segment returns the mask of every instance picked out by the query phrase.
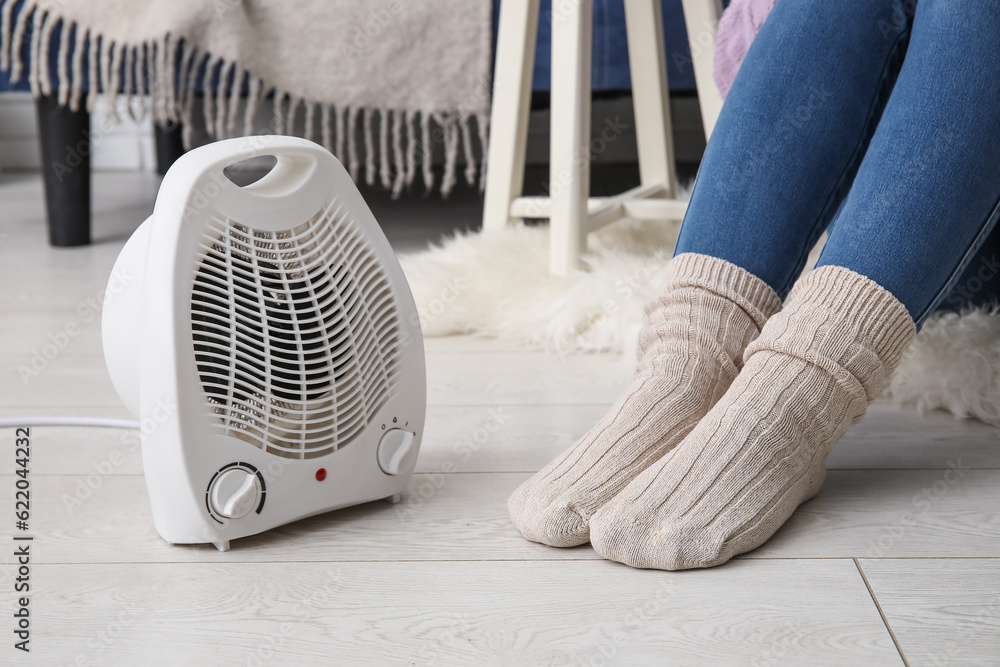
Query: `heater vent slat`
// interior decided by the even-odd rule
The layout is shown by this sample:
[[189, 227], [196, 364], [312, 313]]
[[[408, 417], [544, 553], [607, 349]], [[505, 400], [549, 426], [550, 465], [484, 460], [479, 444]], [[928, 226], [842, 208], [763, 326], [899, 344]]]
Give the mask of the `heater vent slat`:
[[229, 219], [211, 218], [199, 243], [191, 295], [191, 323], [195, 362], [204, 393], [205, 414], [213, 427], [226, 436], [236, 437], [279, 457], [302, 459], [323, 456], [345, 445], [362, 432], [399, 385], [399, 314], [387, 275], [364, 234], [334, 199], [330, 205], [297, 227], [277, 232], [262, 231]]

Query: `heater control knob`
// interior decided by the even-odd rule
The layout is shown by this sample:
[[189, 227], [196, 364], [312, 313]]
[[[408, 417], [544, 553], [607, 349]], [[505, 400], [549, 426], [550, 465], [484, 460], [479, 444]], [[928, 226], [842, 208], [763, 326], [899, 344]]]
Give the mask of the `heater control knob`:
[[223, 517], [232, 519], [242, 517], [252, 510], [259, 500], [261, 492], [259, 479], [256, 475], [249, 471], [239, 468], [234, 468], [225, 471], [218, 475], [209, 490], [209, 498], [214, 512]]
[[393, 475], [399, 474], [402, 463], [413, 447], [415, 435], [411, 432], [401, 429], [389, 429], [383, 435], [378, 446], [377, 456], [379, 465], [383, 472]]

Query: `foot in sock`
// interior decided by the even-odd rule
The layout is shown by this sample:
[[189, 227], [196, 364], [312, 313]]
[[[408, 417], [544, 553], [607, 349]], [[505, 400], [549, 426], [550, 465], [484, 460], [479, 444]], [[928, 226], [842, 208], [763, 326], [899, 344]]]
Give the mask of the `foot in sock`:
[[764, 543], [791, 515], [798, 505], [818, 494], [825, 472], [824, 459], [849, 425], [860, 420], [869, 404], [879, 395], [916, 330], [904, 306], [873, 281], [842, 267], [824, 266], [799, 280], [784, 309], [769, 320], [758, 338], [746, 350], [744, 368], [723, 397], [677, 448], [649, 467], [591, 518], [591, 542], [601, 556], [636, 567], [675, 570], [719, 565]]
[[685, 254], [671, 260], [661, 296], [647, 305], [639, 343], [639, 363], [631, 386], [601, 421], [576, 444], [519, 487], [508, 502], [512, 522], [527, 539], [555, 546], [575, 546], [589, 541], [589, 517], [649, 465], [675, 446], [720, 398], [738, 373], [745, 347], [758, 335], [766, 319], [781, 306], [779, 298], [767, 285], [744, 270], [728, 262], [703, 255]]

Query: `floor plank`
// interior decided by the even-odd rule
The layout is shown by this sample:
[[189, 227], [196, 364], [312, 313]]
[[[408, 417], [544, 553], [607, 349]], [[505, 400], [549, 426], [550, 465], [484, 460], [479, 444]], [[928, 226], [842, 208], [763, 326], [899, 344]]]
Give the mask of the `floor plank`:
[[746, 556], [752, 558], [811, 557], [891, 558], [938, 557], [1000, 557], [1000, 506], [996, 501], [1000, 476], [996, 470], [861, 470], [829, 471], [820, 495], [800, 507], [788, 522], [763, 546]]
[[680, 574], [633, 570], [607, 562], [525, 563], [400, 563], [388, 568], [382, 563], [206, 564], [38, 566], [35, 610], [37, 620], [32, 664], [70, 664], [78, 654], [100, 665], [256, 664], [254, 660], [297, 665], [362, 664], [507, 665], [638, 665], [689, 664], [901, 665], [900, 658], [852, 561], [809, 561], [796, 563], [742, 562], [726, 569]]
[[[597, 554], [588, 546], [571, 549], [555, 549], [523, 540], [510, 523], [506, 507], [507, 497], [527, 475], [416, 475], [403, 502], [395, 506], [381, 500], [306, 519], [262, 534], [234, 541], [230, 552], [221, 553], [209, 545], [167, 545], [154, 530], [144, 479], [138, 475], [102, 475], [94, 471], [87, 475], [34, 477], [32, 484], [32, 531], [35, 535], [36, 563], [133, 562], [221, 562], [403, 560], [475, 560], [598, 559]], [[0, 477], [0, 493], [13, 498], [14, 476]]]
[[[220, 555], [210, 547], [169, 547], [154, 532], [144, 482], [140, 475], [104, 475], [95, 470], [86, 475], [36, 477], [34, 481], [33, 530], [38, 530], [40, 562], [167, 561], [295, 560], [520, 559], [597, 558], [589, 546], [568, 550], [547, 548], [523, 540], [509, 522], [505, 500], [528, 473], [416, 474], [401, 506], [372, 503], [315, 517], [234, 543], [231, 555]], [[942, 472], [919, 471], [831, 471], [820, 497], [803, 505], [766, 545], [743, 557], [754, 559], [812, 558], [943, 558], [1000, 557], [1000, 519], [995, 501], [997, 482], [995, 471], [966, 471], [953, 487], [934, 487]], [[0, 493], [13, 494], [13, 476], [0, 476]], [[923, 499], [914, 505], [914, 495]]]
[[[426, 427], [417, 467], [417, 472], [535, 472], [574, 443], [608, 410], [605, 404], [558, 405], [430, 406], [427, 411]], [[947, 414], [933, 413], [924, 417], [877, 402], [867, 420], [852, 428], [835, 448], [827, 463], [828, 469], [947, 469], [950, 460], [972, 469], [1000, 469], [1000, 430], [975, 421], [957, 421]], [[88, 474], [102, 461], [123, 459], [110, 474], [141, 474], [141, 461], [132, 436], [122, 431], [105, 429], [37, 428], [35, 434], [42, 446], [35, 450], [34, 474]], [[131, 419], [122, 407], [108, 407], [91, 415]], [[11, 474], [14, 461], [0, 457], [0, 474]], [[24, 415], [25, 409], [0, 409], [0, 417]], [[54, 415], [70, 410], [49, 408], [44, 411]], [[32, 408], [34, 414], [44, 410]]]
[[1000, 665], [1000, 560], [890, 560], [861, 560], [860, 565], [911, 667], [950, 665], [954, 667]]

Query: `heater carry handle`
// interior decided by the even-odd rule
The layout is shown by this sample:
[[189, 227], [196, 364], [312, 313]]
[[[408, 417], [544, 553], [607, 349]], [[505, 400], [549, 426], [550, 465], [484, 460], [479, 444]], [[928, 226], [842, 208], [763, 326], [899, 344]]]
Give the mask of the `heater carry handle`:
[[[278, 136], [255, 136], [218, 141], [183, 157], [197, 156], [197, 164], [176, 162], [172, 171], [179, 166], [199, 174], [193, 192], [201, 191], [206, 201], [223, 216], [238, 220], [253, 219], [258, 227], [266, 228], [272, 225], [277, 229], [287, 229], [290, 223], [306, 220], [328, 203], [332, 183], [341, 178], [349, 178], [346, 171], [336, 158], [320, 145], [298, 137]], [[242, 187], [232, 182], [224, 173], [226, 168], [241, 161], [261, 156], [274, 156], [277, 161], [274, 167], [258, 181]]]

